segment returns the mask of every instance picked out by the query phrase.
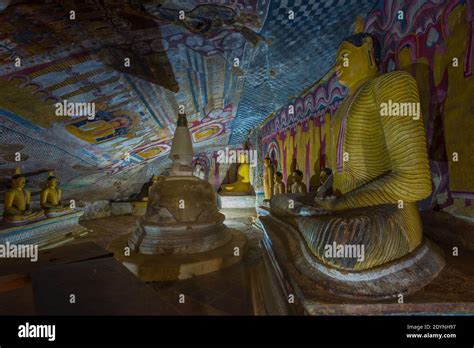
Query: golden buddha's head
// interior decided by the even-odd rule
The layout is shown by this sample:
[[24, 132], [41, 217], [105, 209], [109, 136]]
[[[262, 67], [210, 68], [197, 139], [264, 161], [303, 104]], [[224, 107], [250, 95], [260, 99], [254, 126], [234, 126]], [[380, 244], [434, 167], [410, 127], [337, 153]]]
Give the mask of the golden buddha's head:
[[47, 186], [53, 188], [54, 188], [58, 185], [58, 181], [57, 177], [53, 176], [55, 175], [50, 175], [49, 177], [48, 175], [47, 182]]
[[158, 181], [158, 177], [159, 176], [153, 175], [150, 180], [153, 184], [154, 183]]
[[274, 175], [274, 181], [278, 183], [281, 183], [283, 179], [283, 176], [281, 172], [276, 172]]
[[264, 165], [266, 166], [270, 166], [271, 162], [271, 161], [270, 157], [265, 157], [264, 160]]
[[351, 90], [353, 90], [359, 87], [360, 82], [364, 81], [369, 77], [377, 76], [379, 70], [380, 52], [380, 47], [377, 40], [369, 34], [363, 33], [358, 33], [344, 40], [339, 47], [336, 58], [336, 62], [334, 68], [339, 81], [343, 85]]
[[11, 182], [11, 186], [16, 189], [18, 188], [22, 188], [25, 186], [26, 180], [24, 176], [20, 174], [16, 174], [12, 177]]

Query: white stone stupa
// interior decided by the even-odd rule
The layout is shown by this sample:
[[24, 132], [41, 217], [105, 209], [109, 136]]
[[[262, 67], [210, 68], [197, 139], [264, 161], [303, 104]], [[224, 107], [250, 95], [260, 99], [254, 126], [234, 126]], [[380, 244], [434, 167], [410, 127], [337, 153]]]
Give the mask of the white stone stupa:
[[[241, 232], [227, 227], [224, 223], [225, 217], [218, 209], [216, 193], [210, 183], [193, 175], [192, 161], [194, 156], [192, 142], [185, 115], [179, 115], [170, 154], [172, 165], [169, 176], [160, 176], [151, 188], [145, 215], [137, 219], [137, 229], [125, 240], [119, 238], [116, 242], [112, 242], [110, 247], [119, 259], [142, 279], [147, 281], [158, 280], [183, 279], [196, 275], [212, 272], [240, 261], [246, 246], [246, 238]], [[116, 249], [125, 248], [124, 243], [131, 250], [131, 256], [117, 254]]]

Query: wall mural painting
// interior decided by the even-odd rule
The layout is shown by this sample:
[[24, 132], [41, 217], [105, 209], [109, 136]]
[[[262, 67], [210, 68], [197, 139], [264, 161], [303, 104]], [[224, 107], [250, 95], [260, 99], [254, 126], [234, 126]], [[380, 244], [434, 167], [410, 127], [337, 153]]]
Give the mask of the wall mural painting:
[[[469, 141], [470, 135], [468, 130], [473, 128], [474, 123], [469, 114], [473, 111], [474, 103], [472, 96], [474, 91], [471, 86], [474, 42], [473, 38], [474, 3], [470, 1], [448, 0], [440, 3], [435, 1], [421, 2], [418, 6], [414, 6], [409, 2], [385, 1], [384, 5], [386, 9], [396, 7], [403, 8], [406, 13], [403, 22], [379, 7], [369, 17], [366, 24], [368, 32], [374, 33], [381, 41], [384, 54], [383, 67], [384, 71], [399, 70], [406, 70], [414, 76], [420, 86], [430, 86], [420, 89], [420, 98], [426, 126], [428, 146], [433, 182], [433, 196], [424, 206], [438, 204], [442, 207], [452, 204], [455, 197], [455, 204], [470, 205], [474, 195], [474, 175], [469, 164], [474, 161], [474, 145]], [[462, 160], [456, 162], [453, 158], [455, 152]]]
[[325, 151], [325, 145], [330, 135], [329, 128], [331, 115], [335, 113], [344, 95], [343, 87], [339, 85], [335, 76], [332, 75], [321, 81], [306, 94], [297, 98], [294, 102], [275, 112], [274, 116], [265, 122], [261, 129], [262, 142], [265, 156], [269, 155], [277, 164], [277, 170], [282, 172], [285, 184], [292, 171], [298, 169], [303, 172], [305, 183], [309, 187], [311, 179], [314, 175], [319, 175], [320, 168], [324, 168], [328, 161]]
[[[474, 201], [474, 175], [470, 163], [474, 163], [474, 145], [471, 140], [474, 120], [471, 116], [474, 109], [473, 90], [474, 83], [468, 81], [473, 78], [472, 69], [474, 50], [474, 2], [461, 0], [415, 2], [404, 0], [381, 0], [366, 19], [365, 30], [378, 38], [382, 47], [382, 71], [406, 70], [414, 76], [420, 86], [429, 86], [420, 90], [420, 96], [427, 134], [428, 148], [433, 184], [433, 194], [421, 204], [422, 208], [437, 207], [443, 208], [451, 205], [470, 206]], [[302, 170], [305, 176], [305, 182], [308, 186], [312, 176], [329, 163], [325, 149], [330, 136], [330, 120], [344, 95], [344, 91], [333, 76], [315, 85], [309, 92], [279, 110], [262, 124], [261, 133], [265, 153], [279, 153], [278, 169], [282, 171], [285, 181], [294, 168]], [[454, 161], [456, 155], [463, 160]]]
[[233, 105], [229, 105], [223, 109], [214, 110], [211, 112], [204, 118], [199, 121], [192, 122], [190, 126], [190, 130], [192, 135], [193, 141], [196, 147], [202, 147], [201, 143], [217, 137], [223, 135], [229, 127], [228, 123], [233, 120], [235, 113]]

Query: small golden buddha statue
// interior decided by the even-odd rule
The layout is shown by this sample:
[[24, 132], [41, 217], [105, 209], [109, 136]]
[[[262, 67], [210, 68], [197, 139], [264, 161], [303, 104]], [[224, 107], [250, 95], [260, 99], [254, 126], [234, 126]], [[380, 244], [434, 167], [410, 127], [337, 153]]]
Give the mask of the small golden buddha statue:
[[291, 188], [291, 193], [307, 193], [307, 189], [306, 185], [302, 182], [303, 178], [303, 173], [299, 170], [295, 170], [292, 174], [293, 182]]
[[20, 173], [20, 169], [17, 168], [14, 175], [11, 180], [11, 188], [6, 192], [5, 197], [3, 219], [4, 222], [17, 224], [33, 222], [45, 217], [43, 210], [32, 212], [30, 209], [30, 203], [31, 197], [30, 192], [25, 189], [24, 188], [26, 180], [24, 176]]
[[244, 194], [250, 195], [252, 192], [252, 188], [250, 182], [250, 163], [244, 162], [242, 158], [240, 161], [241, 162], [237, 171], [237, 179], [234, 183], [221, 185], [221, 192], [226, 193], [240, 195], [246, 195]]
[[263, 180], [264, 186], [264, 200], [270, 200], [273, 193], [274, 171], [274, 167], [272, 162], [270, 158], [266, 157], [264, 160], [264, 176]]
[[50, 171], [48, 174], [47, 182], [47, 186], [41, 190], [40, 197], [40, 202], [41, 206], [45, 211], [47, 215], [61, 215], [73, 211], [73, 209], [69, 207], [62, 205], [61, 200], [62, 194], [62, 190], [58, 186], [58, 180], [56, 176], [54, 176], [54, 172]]
[[273, 185], [274, 190], [273, 195], [284, 194], [285, 192], [285, 185], [283, 182], [283, 176], [281, 172], [276, 172], [274, 175], [274, 187]]
[[[331, 122], [331, 141], [328, 149], [332, 173], [325, 183], [332, 182], [332, 195], [324, 197], [316, 197], [311, 205], [294, 197], [296, 202], [292, 210], [288, 206], [288, 197], [281, 195], [272, 198], [270, 211], [291, 223], [300, 231], [313, 255], [323, 263], [343, 270], [365, 270], [399, 259], [414, 250], [422, 242], [422, 225], [416, 202], [430, 196], [432, 186], [426, 148], [425, 131], [422, 117], [419, 112], [419, 96], [416, 82], [409, 73], [400, 71], [379, 75], [378, 65], [380, 50], [376, 39], [365, 33], [358, 33], [344, 40], [338, 49], [335, 72], [341, 84], [347, 87], [348, 93]], [[365, 246], [365, 260], [349, 258], [332, 258], [325, 255], [325, 247], [334, 243], [338, 245], [356, 244]], [[385, 109], [389, 105], [402, 106], [413, 113], [388, 115]]]
[[134, 201], [138, 201], [147, 202], [150, 194], [151, 189], [154, 183], [158, 181], [159, 177], [155, 175], [153, 175], [149, 180], [149, 181], [143, 184], [141, 188], [139, 193], [133, 194], [130, 198], [130, 200]]

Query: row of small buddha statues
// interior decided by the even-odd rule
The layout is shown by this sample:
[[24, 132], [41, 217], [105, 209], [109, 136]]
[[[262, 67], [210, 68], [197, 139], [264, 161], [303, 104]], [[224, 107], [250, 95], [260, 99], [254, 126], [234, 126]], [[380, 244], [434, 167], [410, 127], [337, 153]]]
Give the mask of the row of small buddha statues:
[[[288, 193], [307, 193], [307, 187], [305, 183], [303, 183], [303, 173], [299, 170], [295, 170], [288, 179], [287, 181], [289, 184]], [[283, 181], [283, 174], [280, 172], [276, 172], [274, 175], [274, 180], [273, 184], [270, 188], [270, 192], [274, 195], [286, 193], [286, 189], [285, 185]], [[270, 198], [265, 197], [266, 200]]]
[[[303, 182], [304, 176], [301, 170], [296, 169], [288, 176], [287, 180], [288, 190], [283, 181], [283, 175], [280, 171], [274, 172], [274, 167], [271, 159], [267, 157], [264, 161], [264, 198], [267, 202], [274, 195], [289, 193], [308, 193], [307, 185]], [[327, 180], [330, 169], [326, 168], [319, 174], [319, 185], [313, 189], [317, 189]]]
[[5, 194], [3, 218], [2, 222], [7, 223], [12, 223], [16, 224], [33, 222], [45, 218], [65, 214], [75, 210], [67, 206], [63, 206], [61, 201], [62, 191], [58, 186], [58, 180], [53, 172], [49, 172], [46, 181], [46, 187], [41, 190], [40, 195], [40, 203], [41, 209], [33, 212], [30, 206], [31, 200], [31, 193], [24, 188], [26, 183], [26, 177], [21, 173], [19, 167], [11, 179], [11, 188], [7, 190]]

